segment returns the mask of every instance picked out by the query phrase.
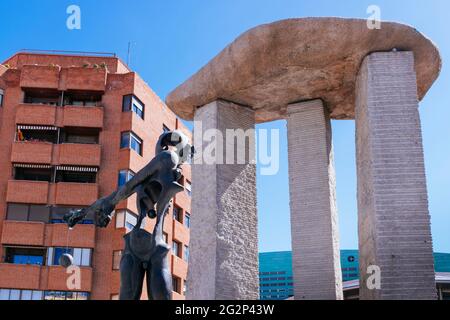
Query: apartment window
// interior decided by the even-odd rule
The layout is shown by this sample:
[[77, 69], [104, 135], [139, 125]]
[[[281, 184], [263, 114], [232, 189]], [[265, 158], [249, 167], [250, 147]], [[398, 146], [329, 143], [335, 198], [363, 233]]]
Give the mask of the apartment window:
[[69, 91], [64, 93], [64, 105], [79, 106], [84, 106], [88, 107], [93, 106], [99, 106], [101, 103], [102, 98], [102, 94], [97, 92], [81, 91]]
[[67, 253], [73, 255], [73, 264], [77, 266], [91, 266], [92, 249], [88, 248], [77, 248], [55, 247], [49, 247], [47, 254], [47, 265], [52, 266], [56, 266], [60, 265], [60, 258], [63, 254]]
[[178, 293], [181, 294], [181, 279], [177, 277], [173, 276], [172, 275], [172, 279], [173, 291]]
[[4, 94], [4, 90], [2, 89], [0, 89], [0, 107], [3, 107]]
[[58, 128], [53, 126], [45, 126], [23, 125], [18, 125], [16, 133], [16, 142], [48, 142], [53, 144], [57, 143], [58, 137]]
[[[116, 228], [125, 228], [128, 230], [126, 231], [131, 231], [137, 223], [138, 216], [130, 211], [128, 210], [117, 210], [116, 213]], [[144, 224], [142, 224], [141, 227], [144, 227]]]
[[180, 247], [181, 249], [181, 244], [177, 241], [174, 240], [172, 243], [172, 251], [173, 255], [178, 256], [176, 257], [181, 257], [181, 252]]
[[184, 218], [184, 225], [188, 228], [190, 228], [190, 215], [187, 211]]
[[50, 211], [50, 207], [43, 205], [15, 204], [11, 203], [7, 205], [7, 220], [18, 221], [37, 221], [47, 223], [49, 222]]
[[[7, 220], [16, 221], [35, 221], [47, 223], [65, 223], [63, 219], [64, 215], [68, 213], [72, 210], [78, 210], [82, 208], [53, 206], [39, 205], [21, 204], [9, 203], [7, 206]], [[94, 224], [94, 214], [90, 213], [79, 223], [84, 224]]]
[[132, 95], [127, 95], [123, 97], [123, 104], [122, 111], [126, 112], [128, 111], [132, 111], [137, 114], [140, 118], [144, 119], [144, 112], [145, 106], [136, 96]]
[[30, 165], [14, 164], [14, 180], [40, 181], [44, 181], [51, 182], [52, 180], [52, 173], [51, 166], [45, 165]]
[[56, 174], [55, 181], [58, 182], [84, 183], [95, 183], [98, 169], [94, 167], [85, 167], [63, 166], [56, 166]]
[[131, 149], [135, 150], [139, 155], [142, 155], [142, 139], [132, 132], [123, 132], [121, 135], [121, 139], [120, 148], [124, 148]]
[[47, 250], [43, 248], [34, 248], [12, 247], [6, 247], [5, 263], [15, 264], [30, 265], [44, 265], [45, 255]]
[[185, 245], [184, 248], [184, 253], [183, 257], [184, 255], [184, 260], [188, 262], [189, 258], [189, 246]]
[[192, 189], [191, 182], [187, 180], [186, 179], [185, 188], [186, 192], [189, 197], [191, 197], [192, 193]]
[[129, 170], [121, 170], [120, 172], [119, 170], [118, 186], [120, 187], [126, 184], [126, 182], [127, 182], [134, 177], [135, 173], [133, 171]]
[[182, 209], [179, 207], [175, 205], [173, 207], [173, 219], [179, 221], [177, 222], [182, 222]]
[[122, 252], [121, 250], [119, 251], [113, 251], [113, 270], [119, 270], [120, 268], [120, 264], [122, 256]]
[[85, 292], [76, 292], [56, 291], [45, 291], [44, 294], [44, 300], [88, 300], [89, 298], [89, 293]]
[[61, 129], [60, 134], [60, 143], [66, 143], [87, 144], [99, 144], [99, 130], [94, 128], [73, 127], [71, 128], [67, 128]]
[[57, 106], [60, 105], [61, 96], [60, 92], [56, 90], [46, 89], [30, 89], [25, 91], [24, 99], [24, 103], [35, 104], [41, 104]]
[[0, 289], [0, 300], [4, 301], [5, 300], [42, 300], [43, 298], [43, 291], [35, 290], [29, 290], [7, 289]]
[[164, 242], [167, 244], [168, 244], [168, 234], [164, 232], [163, 233]]

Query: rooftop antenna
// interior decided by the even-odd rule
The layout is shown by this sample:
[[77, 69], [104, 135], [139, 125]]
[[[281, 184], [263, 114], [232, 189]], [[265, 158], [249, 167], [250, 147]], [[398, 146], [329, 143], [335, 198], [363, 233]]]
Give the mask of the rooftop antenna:
[[130, 66], [131, 49], [131, 41], [129, 41], [128, 44], [127, 60], [127, 65]]
[[131, 57], [132, 45], [136, 44], [136, 42], [129, 41], [128, 44], [127, 62], [127, 65], [130, 66], [131, 61]]

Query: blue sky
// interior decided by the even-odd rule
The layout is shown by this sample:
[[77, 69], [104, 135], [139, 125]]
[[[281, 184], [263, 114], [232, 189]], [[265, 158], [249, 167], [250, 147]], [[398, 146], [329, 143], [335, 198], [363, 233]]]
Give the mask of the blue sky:
[[[450, 252], [450, 126], [448, 122], [450, 71], [448, 64], [450, 60], [449, 22], [450, 4], [448, 0], [417, 1], [407, 0], [368, 1], [362, 0], [330, 1], [320, 0], [311, 1], [295, 0], [168, 0], [164, 1], [142, 0], [81, 0], [0, 0], [0, 10], [3, 14], [0, 20], [0, 60], [4, 60], [18, 50], [25, 48], [114, 52], [126, 60], [128, 41], [133, 42], [131, 65], [149, 84], [161, 98], [199, 69], [235, 38], [251, 27], [285, 18], [313, 16], [367, 17], [366, 8], [373, 3], [381, 7], [381, 19], [402, 22], [412, 25], [432, 39], [440, 49], [444, 63], [441, 75], [421, 104], [420, 111], [422, 120], [428, 188], [435, 251]], [[258, 126], [262, 128], [279, 128], [282, 141], [280, 173], [275, 176], [258, 176], [258, 201], [260, 237], [260, 251], [290, 250], [289, 208], [286, 148], [284, 138], [286, 133], [284, 120]], [[338, 204], [340, 224], [341, 249], [357, 248], [357, 228], [354, 121], [333, 121], [333, 129], [336, 163]], [[81, 30], [67, 30], [66, 25], [66, 8], [73, 3], [81, 7], [82, 21]]]

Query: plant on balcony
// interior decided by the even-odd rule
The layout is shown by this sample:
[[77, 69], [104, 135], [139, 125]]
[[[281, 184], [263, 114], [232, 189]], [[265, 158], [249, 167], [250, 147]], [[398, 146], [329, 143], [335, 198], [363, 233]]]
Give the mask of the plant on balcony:
[[61, 69], [61, 66], [57, 64], [51, 63], [50, 62], [49, 67], [54, 68]]

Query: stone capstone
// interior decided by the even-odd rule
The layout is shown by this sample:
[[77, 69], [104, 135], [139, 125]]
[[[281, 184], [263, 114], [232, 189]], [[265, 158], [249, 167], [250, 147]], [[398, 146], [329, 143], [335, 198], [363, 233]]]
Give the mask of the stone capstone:
[[365, 19], [323, 18], [302, 18], [283, 20], [259, 26], [245, 32], [190, 78], [169, 94], [166, 100], [167, 105], [180, 117], [187, 120], [193, 120], [195, 109], [216, 100], [221, 99], [253, 107], [257, 123], [285, 118], [287, 105], [301, 101], [320, 98], [324, 101], [332, 119], [354, 119], [355, 85], [357, 74], [364, 57], [373, 52], [388, 51], [412, 51], [414, 55], [419, 100], [421, 100], [438, 76], [441, 66], [441, 59], [437, 48], [429, 39], [412, 27], [394, 22], [381, 22], [381, 29], [369, 29]]

